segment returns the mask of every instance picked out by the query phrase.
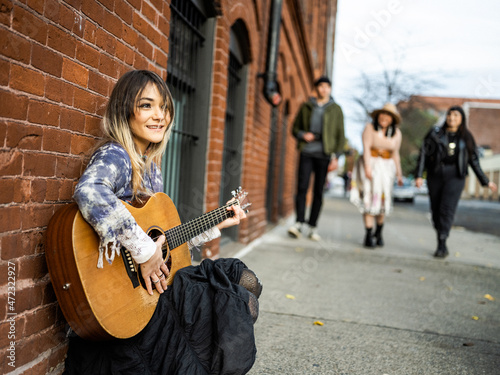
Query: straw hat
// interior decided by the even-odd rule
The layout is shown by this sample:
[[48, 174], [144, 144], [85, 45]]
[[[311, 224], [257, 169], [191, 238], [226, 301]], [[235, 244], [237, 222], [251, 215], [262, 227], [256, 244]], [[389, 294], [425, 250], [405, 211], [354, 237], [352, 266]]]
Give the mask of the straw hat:
[[381, 113], [386, 113], [392, 116], [394, 120], [395, 124], [397, 124], [401, 122], [401, 117], [396, 107], [396, 106], [391, 103], [387, 103], [380, 109], [374, 110], [371, 114], [371, 116], [374, 120]]

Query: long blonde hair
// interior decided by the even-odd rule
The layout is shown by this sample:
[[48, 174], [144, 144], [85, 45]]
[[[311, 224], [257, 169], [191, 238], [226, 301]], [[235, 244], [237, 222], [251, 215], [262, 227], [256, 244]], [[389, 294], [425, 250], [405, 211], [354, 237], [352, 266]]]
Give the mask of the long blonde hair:
[[[174, 108], [172, 96], [166, 84], [159, 75], [151, 71], [145, 70], [134, 70], [126, 73], [118, 80], [111, 94], [103, 120], [103, 129], [105, 136], [105, 142], [113, 141], [122, 145], [127, 152], [130, 158], [132, 169], [132, 187], [133, 193], [136, 198], [142, 194], [151, 195], [152, 192], [147, 190], [144, 185], [144, 179], [145, 175], [151, 173], [152, 163], [160, 165], [162, 156], [165, 150], [171, 134], [174, 115]], [[158, 143], [150, 143], [147, 154], [144, 158], [137, 149], [134, 142], [134, 137], [130, 127], [129, 122], [137, 107], [137, 100], [148, 84], [154, 84], [162, 97], [165, 108], [165, 113], [170, 115], [170, 121], [167, 125], [167, 129], [162, 141]]]

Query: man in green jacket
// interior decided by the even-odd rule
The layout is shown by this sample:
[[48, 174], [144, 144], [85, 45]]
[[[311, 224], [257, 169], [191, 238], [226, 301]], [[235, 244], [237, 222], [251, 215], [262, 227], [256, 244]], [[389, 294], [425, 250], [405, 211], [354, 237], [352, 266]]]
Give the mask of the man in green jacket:
[[311, 173], [314, 173], [313, 200], [308, 222], [309, 226], [308, 236], [311, 240], [319, 241], [320, 237], [316, 228], [322, 204], [324, 187], [328, 171], [337, 169], [337, 158], [342, 152], [345, 144], [343, 113], [340, 106], [336, 104], [331, 96], [331, 81], [326, 77], [321, 77], [314, 82], [317, 97], [312, 97], [301, 106], [293, 124], [293, 135], [297, 138], [300, 155], [296, 201], [296, 223], [287, 231], [291, 237], [299, 238], [306, 229], [305, 211], [306, 199]]

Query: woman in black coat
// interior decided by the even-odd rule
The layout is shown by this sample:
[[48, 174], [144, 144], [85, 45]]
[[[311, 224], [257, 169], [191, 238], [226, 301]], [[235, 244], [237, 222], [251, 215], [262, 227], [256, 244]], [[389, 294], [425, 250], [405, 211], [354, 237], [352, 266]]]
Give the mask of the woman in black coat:
[[448, 109], [445, 122], [442, 126], [431, 129], [424, 139], [417, 165], [416, 177], [416, 186], [420, 187], [423, 183], [422, 177], [424, 170], [427, 170], [427, 179], [433, 224], [438, 236], [438, 245], [434, 256], [438, 258], [445, 258], [448, 254], [446, 243], [454, 218], [456, 208], [465, 184], [469, 164], [483, 187], [487, 186], [493, 191], [497, 191], [497, 185], [489, 180], [480, 167], [478, 154], [473, 136], [467, 129], [465, 113], [460, 106], [454, 106]]

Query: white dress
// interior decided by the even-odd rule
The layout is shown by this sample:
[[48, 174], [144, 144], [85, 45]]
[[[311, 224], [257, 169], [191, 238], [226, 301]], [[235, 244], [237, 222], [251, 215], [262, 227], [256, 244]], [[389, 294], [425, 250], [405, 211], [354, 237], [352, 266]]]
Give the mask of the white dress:
[[[350, 201], [358, 208], [361, 213], [375, 216], [382, 214], [389, 214], [392, 209], [392, 190], [396, 174], [401, 174], [400, 169], [400, 163], [399, 150], [401, 143], [401, 132], [397, 128], [394, 137], [387, 137], [381, 130], [375, 131], [372, 124], [367, 124], [363, 133], [363, 138], [364, 154], [356, 161], [353, 171], [350, 194]], [[381, 156], [372, 156], [371, 149], [392, 153], [389, 159]], [[366, 162], [369, 165], [372, 173], [372, 180], [366, 178], [364, 166]]]

